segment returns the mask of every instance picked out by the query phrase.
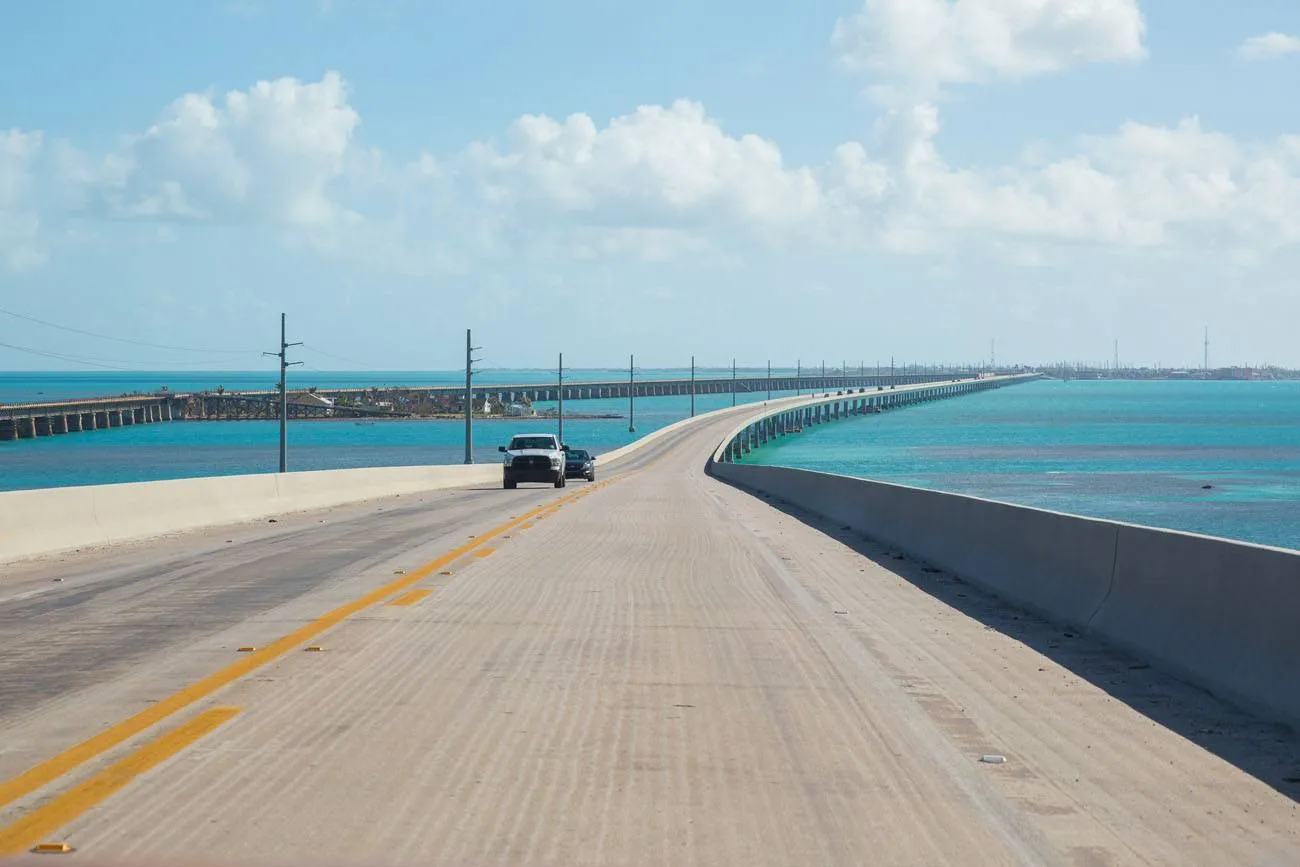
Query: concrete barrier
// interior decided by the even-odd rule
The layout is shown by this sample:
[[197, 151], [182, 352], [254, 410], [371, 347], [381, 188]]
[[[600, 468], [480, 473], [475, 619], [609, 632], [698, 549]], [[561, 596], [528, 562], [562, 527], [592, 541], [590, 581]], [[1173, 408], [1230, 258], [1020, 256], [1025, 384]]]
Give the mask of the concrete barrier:
[[1113, 591], [1089, 626], [1136, 653], [1245, 707], [1282, 718], [1300, 731], [1300, 552], [1172, 531], [1120, 524]]
[[694, 424], [712, 420], [728, 414], [741, 414], [746, 410], [753, 411], [757, 408], [767, 411], [776, 411], [780, 409], [787, 409], [806, 404], [813, 399], [807, 396], [793, 396], [762, 402], [755, 402], [714, 410], [681, 420], [651, 432], [624, 446], [596, 457], [596, 467], [608, 466], [637, 452], [674, 433]]
[[1256, 712], [1300, 728], [1300, 552], [1005, 504], [967, 496], [789, 468], [713, 462], [709, 471], [717, 477], [769, 495], [829, 519], [948, 570], [1016, 604], [1063, 623], [1101, 635], [1112, 643]]
[[[488, 484], [501, 484], [500, 463], [376, 468], [197, 478], [111, 485], [0, 492], [0, 563], [79, 547], [149, 538], [160, 535], [403, 494]], [[715, 420], [718, 416], [756, 410], [775, 411], [816, 400], [807, 396], [774, 399], [764, 405], [751, 403], [707, 412], [660, 428], [620, 448], [597, 457], [597, 465], [605, 468], [690, 426]], [[920, 385], [899, 388], [898, 393], [932, 386]]]
[[73, 548], [148, 538], [173, 532], [234, 523], [401, 494], [500, 483], [501, 471], [498, 464], [414, 467], [393, 467], [197, 478], [121, 484], [0, 492], [0, 563]]
[[[372, 468], [209, 477], [146, 482], [0, 492], [0, 563], [76, 548], [151, 538], [166, 534], [424, 491], [501, 484], [501, 464], [494, 462], [486, 464]], [[608, 466], [684, 428], [736, 410], [727, 408], [676, 422], [598, 458], [598, 466]]]

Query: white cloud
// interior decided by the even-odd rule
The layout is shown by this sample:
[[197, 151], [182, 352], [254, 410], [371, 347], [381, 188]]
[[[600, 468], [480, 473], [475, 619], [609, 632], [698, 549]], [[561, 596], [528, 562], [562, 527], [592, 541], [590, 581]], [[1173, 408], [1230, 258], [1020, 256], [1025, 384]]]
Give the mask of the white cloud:
[[484, 198], [499, 208], [542, 209], [570, 217], [577, 222], [607, 227], [681, 227], [724, 224], [757, 227], [788, 227], [817, 213], [820, 203], [818, 184], [808, 168], [787, 169], [777, 144], [754, 135], [728, 136], [699, 103], [682, 100], [668, 106], [643, 106], [600, 129], [588, 115], [575, 113], [562, 122], [544, 116], [524, 115], [511, 126], [503, 148], [485, 142], [473, 145], [463, 157], [464, 169], [476, 173]]
[[1017, 160], [990, 169], [952, 165], [937, 147], [941, 115], [935, 102], [906, 103], [882, 114], [873, 143], [844, 142], [821, 165], [788, 165], [777, 142], [726, 130], [695, 101], [643, 107], [601, 125], [584, 113], [559, 120], [537, 115], [520, 116], [501, 137], [403, 163], [353, 140], [360, 121], [341, 78], [331, 73], [316, 83], [282, 79], [214, 98], [190, 93], [169, 106], [154, 125], [109, 154], [92, 156], [59, 142], [45, 149], [46, 178], [33, 179], [42, 136], [14, 131], [0, 137], [0, 254], [9, 268], [39, 264], [41, 217], [67, 212], [157, 223], [183, 221], [286, 225], [300, 249], [353, 259], [400, 273], [470, 273], [486, 261], [519, 257], [551, 260], [660, 259], [769, 248], [804, 250], [878, 248], [906, 254], [956, 250], [976, 243], [1018, 262], [1046, 261], [1079, 244], [1137, 249], [1265, 251], [1300, 242], [1300, 136], [1250, 143], [1205, 128], [1193, 117], [1172, 128], [1129, 123], [1112, 134], [1082, 138], [1069, 150], [1038, 143]]
[[42, 134], [11, 130], [0, 132], [0, 265], [7, 270], [20, 271], [35, 267], [44, 263], [46, 255], [39, 243], [38, 232], [40, 223], [32, 193], [33, 179], [32, 168], [42, 148]]
[[1245, 60], [1256, 61], [1273, 59], [1295, 53], [1300, 53], [1300, 37], [1293, 36], [1277, 32], [1273, 32], [1263, 35], [1255, 36], [1245, 40], [1238, 49], [1239, 56]]
[[119, 218], [273, 222], [306, 225], [326, 224], [340, 215], [338, 206], [331, 198], [331, 186], [343, 175], [359, 116], [349, 103], [347, 89], [339, 74], [330, 72], [318, 82], [306, 83], [290, 78], [259, 82], [246, 91], [231, 91], [219, 100], [209, 94], [189, 93], [174, 101], [147, 131], [130, 139], [120, 150], [96, 161], [66, 148], [61, 156], [63, 178]]
[[1022, 79], [1088, 63], [1142, 59], [1145, 24], [1136, 0], [865, 0], [862, 11], [837, 23], [832, 37], [844, 68], [876, 74], [893, 83], [912, 87], [931, 88], [949, 83], [985, 82], [997, 79]]
[[1116, 134], [1082, 138], [1073, 152], [1055, 157], [1042, 142], [1026, 150], [1020, 161], [987, 170], [950, 166], [936, 147], [940, 114], [935, 101], [943, 85], [1022, 79], [1089, 63], [1134, 60], [1143, 57], [1145, 25], [1137, 0], [866, 0], [861, 12], [838, 23], [832, 36], [845, 68], [874, 75], [873, 93], [888, 107], [877, 125], [881, 151], [871, 158], [861, 145], [842, 146], [837, 154], [826, 197], [880, 245], [901, 252], [931, 251], [974, 241], [1027, 263], [1044, 257], [1032, 244], [1083, 244], [1152, 249], [1203, 248], [1268, 249], [1300, 242], [1300, 172], [1292, 139], [1250, 144], [1204, 129], [1195, 117], [1170, 128], [1127, 123]]
[[871, 164], [869, 177], [889, 176], [889, 181], [848, 199], [884, 208], [882, 239], [898, 238], [897, 248], [929, 249], [935, 244], [977, 240], [1046, 241], [1126, 247], [1184, 249], [1227, 248], [1270, 249], [1300, 243], [1300, 137], [1285, 137], [1261, 144], [1243, 144], [1226, 135], [1206, 130], [1192, 117], [1171, 128], [1128, 123], [1113, 135], [1082, 138], [1075, 153], [1056, 158], [986, 170], [954, 168], [946, 163], [933, 144], [939, 129], [938, 110], [926, 104], [888, 116], [885, 139], [893, 139], [898, 152], [889, 163]]

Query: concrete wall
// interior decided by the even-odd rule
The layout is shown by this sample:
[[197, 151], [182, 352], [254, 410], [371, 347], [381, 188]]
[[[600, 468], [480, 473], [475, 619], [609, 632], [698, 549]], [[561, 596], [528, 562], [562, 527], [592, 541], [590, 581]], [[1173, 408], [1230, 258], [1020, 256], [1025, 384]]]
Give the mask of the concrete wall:
[[[409, 493], [483, 485], [500, 486], [503, 477], [500, 462], [484, 464], [373, 468], [212, 477], [121, 484], [0, 492], [0, 563], [81, 547], [156, 537], [163, 534], [234, 523]], [[716, 415], [710, 412], [659, 429], [622, 448], [597, 457], [598, 466], [606, 467], [682, 428]]]
[[1113, 643], [1251, 710], [1300, 728], [1300, 552], [1057, 513], [952, 494], [795, 469], [716, 462], [709, 467], [715, 476], [787, 501], [958, 574], [1008, 600], [1050, 618], [1101, 635]]
[[[0, 492], [0, 563], [78, 547], [148, 538], [168, 533], [237, 522], [415, 492], [501, 483], [501, 464], [376, 468], [201, 478], [111, 485]], [[759, 403], [700, 414], [649, 433], [629, 445], [598, 456], [596, 466], [606, 468], [688, 426], [713, 420], [722, 414], [764, 410]], [[817, 401], [816, 397], [798, 396], [769, 401], [765, 411], [775, 411]], [[899, 387], [898, 394], [925, 386]]]
[[414, 467], [394, 467], [198, 478], [136, 483], [0, 492], [0, 562], [85, 546], [100, 545], [338, 505], [400, 494], [486, 484], [500, 484], [501, 470], [499, 464]]

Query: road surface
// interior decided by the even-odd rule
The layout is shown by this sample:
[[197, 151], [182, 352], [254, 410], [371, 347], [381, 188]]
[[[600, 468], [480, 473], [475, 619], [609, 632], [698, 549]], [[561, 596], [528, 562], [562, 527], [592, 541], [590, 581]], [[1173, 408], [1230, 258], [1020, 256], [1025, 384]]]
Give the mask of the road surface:
[[80, 862], [602, 865], [1043, 865], [1300, 864], [1300, 746], [1293, 735], [1254, 720], [1100, 645], [1018, 613], [961, 582], [705, 476], [704, 458], [735, 423], [735, 416], [703, 421], [612, 468], [593, 485], [446, 492], [389, 500], [0, 568], [0, 854], [25, 853], [38, 843], [67, 844]]

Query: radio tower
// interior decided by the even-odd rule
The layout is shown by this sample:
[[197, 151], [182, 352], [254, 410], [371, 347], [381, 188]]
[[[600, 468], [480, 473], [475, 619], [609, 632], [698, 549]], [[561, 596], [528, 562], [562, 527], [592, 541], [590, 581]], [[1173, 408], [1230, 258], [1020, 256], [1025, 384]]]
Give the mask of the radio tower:
[[1205, 329], [1204, 346], [1203, 368], [1206, 373], [1208, 373], [1208, 353], [1209, 349], [1208, 330], [1208, 325]]

